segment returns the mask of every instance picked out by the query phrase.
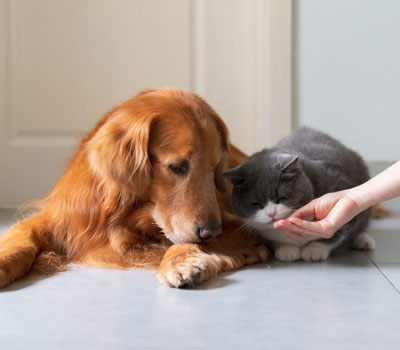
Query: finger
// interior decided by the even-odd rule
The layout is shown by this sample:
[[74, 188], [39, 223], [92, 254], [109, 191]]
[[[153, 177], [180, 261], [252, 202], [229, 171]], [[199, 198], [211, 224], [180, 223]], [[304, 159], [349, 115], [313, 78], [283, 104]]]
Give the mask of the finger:
[[308, 221], [300, 219], [296, 217], [290, 217], [289, 220], [290, 223], [308, 232], [311, 232], [319, 234], [324, 232], [323, 228], [320, 221]]
[[290, 238], [297, 241], [301, 242], [305, 240], [310, 237], [307, 235], [305, 235], [298, 233], [286, 230], [283, 230], [286, 235]]
[[[304, 230], [305, 229], [291, 222], [291, 217], [288, 217], [290, 218], [280, 220], [275, 222], [274, 223], [273, 227], [275, 228], [288, 229], [286, 230], [291, 231], [295, 230], [295, 232], [299, 233], [299, 232]], [[303, 221], [303, 220], [298, 219], [298, 220]]]
[[305, 234], [301, 233], [301, 229], [294, 225], [290, 223], [288, 219], [283, 219], [274, 223], [274, 228], [281, 228], [287, 236], [297, 241], [303, 241], [309, 237], [308, 235], [303, 235]]
[[292, 223], [287, 219], [283, 220], [281, 220], [275, 223], [274, 224], [274, 228], [279, 228], [285, 231], [286, 232], [290, 232], [295, 234], [304, 236], [308, 237], [310, 234], [304, 229]]
[[291, 225], [288, 219], [284, 219], [274, 222], [273, 227], [276, 228], [286, 227], [290, 225]]
[[291, 225], [287, 225], [284, 230], [285, 230], [308, 237], [314, 235], [314, 233], [295, 224], [291, 223], [289, 224]]
[[[290, 218], [276, 222], [274, 225], [274, 228], [280, 228], [287, 232], [294, 233], [301, 236], [301, 240], [304, 240], [304, 237], [314, 236], [318, 236], [324, 238], [330, 238], [332, 235], [332, 231], [323, 221], [322, 225], [320, 222], [311, 222], [295, 218], [290, 217]], [[293, 239], [300, 240], [300, 236], [296, 238], [293, 237]]]
[[295, 232], [300, 232], [304, 234], [315, 235], [324, 238], [330, 238], [332, 235], [332, 227], [331, 223], [327, 220], [315, 221], [310, 222], [310, 221], [303, 220], [296, 218], [289, 218], [289, 222], [300, 229]]
[[300, 219], [315, 215], [315, 206], [313, 202], [313, 201], [295, 211], [291, 216], [291, 217], [295, 217]]

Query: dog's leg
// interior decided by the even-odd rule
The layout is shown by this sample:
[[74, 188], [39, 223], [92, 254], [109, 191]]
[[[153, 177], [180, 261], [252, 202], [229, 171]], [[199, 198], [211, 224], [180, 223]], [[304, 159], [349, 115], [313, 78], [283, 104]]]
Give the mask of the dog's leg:
[[24, 275], [29, 271], [39, 252], [44, 248], [46, 239], [45, 234], [43, 234], [43, 228], [46, 224], [46, 220], [44, 216], [39, 214], [30, 218], [20, 221], [13, 226], [4, 234], [0, 238], [0, 288], [5, 286]]
[[172, 287], [183, 287], [192, 286], [206, 280], [213, 278], [221, 271], [230, 271], [239, 268], [243, 266], [267, 261], [269, 254], [268, 250], [256, 236], [239, 229], [240, 224], [236, 223], [229, 223], [224, 225], [223, 233], [215, 239], [207, 243], [198, 244], [184, 243], [172, 245], [165, 254], [157, 271], [157, 277], [162, 284]]
[[145, 242], [135, 237], [133, 233], [123, 228], [118, 228], [109, 233], [109, 240], [99, 247], [93, 248], [77, 259], [72, 260], [75, 262], [96, 267], [105, 268], [127, 269], [134, 268], [156, 268], [160, 263], [164, 255], [171, 243], [167, 242], [156, 242], [152, 243], [147, 241]]

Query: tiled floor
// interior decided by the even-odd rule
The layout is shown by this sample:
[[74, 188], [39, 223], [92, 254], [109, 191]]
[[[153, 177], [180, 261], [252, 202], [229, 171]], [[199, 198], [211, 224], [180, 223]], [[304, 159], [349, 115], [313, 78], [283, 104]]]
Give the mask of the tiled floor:
[[[393, 211], [390, 218], [373, 222], [370, 229], [377, 241], [377, 251], [368, 254], [352, 251], [322, 263], [295, 263], [289, 264], [274, 262], [244, 269], [218, 278], [193, 289], [182, 290], [170, 289], [159, 285], [152, 271], [137, 270], [131, 271], [105, 270], [76, 267], [59, 275], [34, 281], [22, 280], [0, 291], [0, 349], [8, 350], [21, 349], [222, 349], [386, 349], [400, 349], [400, 200], [396, 199], [385, 204]], [[11, 212], [0, 211], [0, 233], [9, 225]]]

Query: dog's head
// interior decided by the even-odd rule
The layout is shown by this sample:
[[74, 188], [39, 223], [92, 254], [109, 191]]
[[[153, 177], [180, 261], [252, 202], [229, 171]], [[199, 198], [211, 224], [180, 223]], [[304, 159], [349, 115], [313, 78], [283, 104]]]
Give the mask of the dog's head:
[[163, 89], [143, 92], [112, 111], [104, 124], [100, 126], [88, 144], [89, 159], [91, 167], [105, 183], [132, 194], [138, 202], [151, 202], [153, 206], [153, 217], [155, 222], [172, 242], [198, 242], [218, 235], [221, 231], [221, 210], [217, 200], [217, 191], [225, 191], [225, 181], [222, 176], [227, 160], [229, 149], [228, 131], [226, 126], [214, 110], [203, 100], [194, 94], [174, 89]]

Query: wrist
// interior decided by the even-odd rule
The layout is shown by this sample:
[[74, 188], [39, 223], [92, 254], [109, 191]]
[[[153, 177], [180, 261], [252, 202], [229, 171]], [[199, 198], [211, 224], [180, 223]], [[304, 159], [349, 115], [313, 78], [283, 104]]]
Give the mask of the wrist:
[[376, 204], [374, 199], [373, 192], [374, 191], [371, 192], [366, 185], [367, 184], [363, 184], [347, 190], [346, 191], [346, 195], [354, 201], [355, 205], [355, 210], [359, 213], [367, 209], [373, 205]]

